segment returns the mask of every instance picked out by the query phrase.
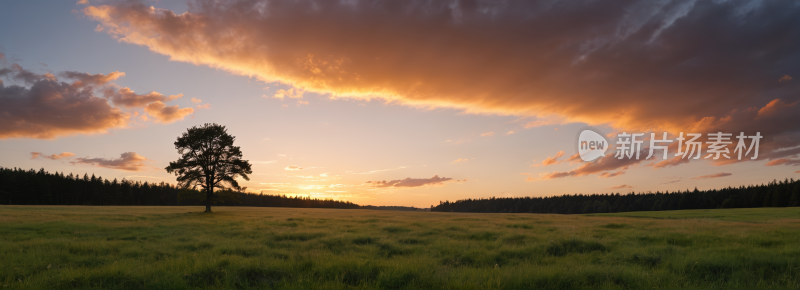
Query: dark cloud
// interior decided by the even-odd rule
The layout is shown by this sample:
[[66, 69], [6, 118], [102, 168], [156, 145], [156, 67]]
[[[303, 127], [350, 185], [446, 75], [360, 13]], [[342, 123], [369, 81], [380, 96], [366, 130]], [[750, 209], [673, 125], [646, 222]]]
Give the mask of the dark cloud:
[[621, 185], [617, 186], [614, 186], [606, 189], [613, 189], [611, 190], [618, 189], [628, 189], [633, 188], [633, 186], [627, 185]]
[[[4, 55], [0, 55], [0, 76], [14, 82], [21, 82], [25, 85], [6, 84], [0, 79], [0, 139], [9, 138], [39, 138], [48, 139], [66, 135], [102, 133], [114, 128], [124, 128], [129, 122], [131, 114], [111, 105], [106, 98], [96, 96], [97, 92], [102, 91], [115, 102], [127, 107], [144, 106], [143, 99], [154, 101], [145, 107], [145, 111], [152, 115], [158, 122], [167, 123], [181, 119], [194, 110], [189, 108], [168, 107], [158, 100], [169, 101], [182, 95], [166, 97], [156, 92], [145, 95], [136, 95], [128, 88], [118, 89], [109, 82], [125, 75], [120, 72], [113, 72], [106, 75], [81, 73], [69, 71], [56, 74], [73, 82], [60, 82], [57, 76], [49, 73], [40, 74], [25, 69], [17, 63], [7, 64]], [[115, 96], [121, 96], [118, 101]]]
[[21, 81], [26, 84], [30, 85], [35, 83], [41, 80], [55, 78], [50, 74], [38, 74], [24, 69], [23, 67], [16, 63], [13, 63], [0, 70], [0, 77], [9, 76], [13, 80]]
[[99, 167], [129, 171], [140, 171], [145, 169], [145, 164], [146, 158], [134, 152], [127, 152], [121, 154], [120, 158], [116, 159], [94, 158], [75, 158], [77, 160], [70, 162], [74, 164], [87, 164]]
[[449, 181], [453, 180], [452, 178], [440, 177], [436, 175], [431, 178], [407, 178], [398, 180], [384, 181], [368, 181], [368, 183], [374, 186], [383, 188], [388, 187], [400, 188], [405, 187], [417, 187], [429, 185], [433, 185], [442, 184]]
[[[547, 179], [552, 179], [568, 177], [574, 177], [595, 174], [602, 174], [601, 177], [613, 177], [624, 173], [624, 170], [627, 170], [629, 166], [636, 165], [642, 162], [647, 155], [647, 150], [643, 149], [640, 152], [640, 159], [630, 158], [625, 157], [621, 159], [615, 157], [615, 152], [612, 152], [601, 158], [592, 162], [585, 162], [575, 169], [565, 172], [559, 172], [543, 173], [541, 177], [537, 178], [531, 177], [526, 178], [526, 181], [531, 181]], [[604, 171], [614, 171], [619, 169], [619, 172], [613, 173], [609, 173]]]
[[31, 87], [26, 87], [15, 85], [6, 86], [0, 81], [0, 139], [25, 137], [32, 138], [52, 138], [65, 135], [107, 132], [108, 129], [124, 127], [129, 119], [128, 115], [108, 104], [107, 100], [95, 96], [91, 87], [59, 82], [54, 76], [47, 74], [37, 74], [23, 69], [15, 63], [9, 71], [4, 76], [14, 80], [22, 80]]

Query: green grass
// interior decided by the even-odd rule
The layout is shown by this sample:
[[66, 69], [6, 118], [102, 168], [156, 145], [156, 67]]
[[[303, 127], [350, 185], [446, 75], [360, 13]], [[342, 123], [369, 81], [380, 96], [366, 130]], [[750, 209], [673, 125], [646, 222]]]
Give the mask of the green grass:
[[707, 210], [583, 215], [489, 214], [437, 213], [356, 210], [216, 207], [213, 214], [202, 213], [202, 207], [110, 207], [0, 206], [0, 288], [8, 289], [800, 289], [800, 208]]
[[625, 217], [663, 219], [707, 219], [744, 222], [762, 222], [771, 220], [788, 219], [800, 219], [800, 208], [745, 208], [741, 209], [727, 209], [723, 210], [715, 209], [690, 210], [668, 211], [625, 212], [621, 213], [601, 214], [588, 214], [588, 216]]

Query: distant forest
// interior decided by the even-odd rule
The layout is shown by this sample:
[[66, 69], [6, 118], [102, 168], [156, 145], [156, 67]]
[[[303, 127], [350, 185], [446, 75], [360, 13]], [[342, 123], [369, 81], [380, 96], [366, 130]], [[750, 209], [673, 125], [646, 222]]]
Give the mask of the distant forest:
[[[167, 183], [153, 183], [125, 180], [119, 181], [115, 178], [113, 181], [85, 174], [83, 176], [56, 172], [51, 174], [43, 169], [37, 171], [33, 169], [28, 170], [4, 168], [0, 166], [0, 204], [13, 205], [137, 205], [160, 206], [191, 205], [205, 205], [199, 201], [187, 200], [178, 201], [178, 194], [181, 189]], [[339, 201], [328, 199], [313, 199], [305, 197], [293, 197], [236, 192], [241, 202], [229, 202], [216, 204], [226, 206], [285, 207], [314, 208], [360, 208], [357, 204], [345, 201]]]
[[[784, 181], [773, 181], [767, 184], [719, 189], [669, 192], [615, 194], [569, 195], [546, 197], [530, 197], [471, 199], [441, 202], [436, 206], [431, 207], [430, 211], [447, 212], [501, 213], [545, 213], [568, 214], [695, 209], [773, 207], [800, 206], [800, 180], [788, 179]], [[101, 177], [46, 172], [43, 168], [37, 171], [33, 169], [27, 170], [0, 167], [0, 204], [13, 205], [148, 205], [153, 206], [202, 205], [199, 201], [177, 199], [181, 189], [168, 183], [153, 183], [125, 180], [108, 180]], [[240, 202], [229, 202], [216, 204], [226, 206], [328, 208], [399, 210], [419, 210], [414, 208], [383, 206], [362, 206], [346, 201], [248, 193], [236, 193]]]
[[674, 210], [690, 209], [743, 208], [766, 207], [793, 207], [800, 206], [800, 180], [788, 179], [784, 181], [773, 181], [768, 184], [742, 187], [706, 190], [702, 191], [696, 189], [692, 191], [632, 193], [624, 194], [599, 194], [585, 195], [579, 194], [548, 197], [529, 197], [474, 199], [441, 202], [438, 206], [431, 207], [431, 211], [446, 212], [501, 213], [545, 213], [568, 214]]

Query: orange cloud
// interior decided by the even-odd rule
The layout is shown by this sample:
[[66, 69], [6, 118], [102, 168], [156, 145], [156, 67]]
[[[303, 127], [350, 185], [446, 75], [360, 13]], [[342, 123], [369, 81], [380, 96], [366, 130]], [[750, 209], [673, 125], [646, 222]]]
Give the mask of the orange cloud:
[[757, 118], [759, 118], [764, 116], [773, 114], [779, 110], [791, 107], [797, 104], [797, 102], [791, 103], [792, 104], [787, 103], [782, 100], [778, 99], [774, 99], [776, 100], [773, 100], [763, 107], [758, 111]]
[[196, 106], [196, 108], [201, 109], [210, 109], [211, 105], [208, 103], [207, 104], [199, 105]]
[[779, 79], [779, 82], [783, 82], [785, 81], [787, 82], [792, 80], [793, 79], [792, 77], [788, 75], [785, 75]]
[[193, 103], [201, 103], [202, 101], [203, 100], [199, 99], [193, 97], [190, 101]]
[[733, 174], [731, 173], [718, 173], [716, 174], [706, 175], [693, 178], [691, 179], [708, 179], [725, 177], [730, 176]]
[[569, 157], [566, 161], [567, 162], [570, 164], [576, 163], [580, 163], [584, 161], [580, 158], [580, 154], [578, 153], [575, 154]]
[[105, 85], [105, 84], [124, 76], [126, 76], [124, 72], [115, 71], [106, 75], [100, 74], [94, 74], [84, 73], [72, 71], [66, 71], [58, 74], [66, 78], [76, 80], [72, 84], [73, 87], [98, 86]]
[[[329, 94], [332, 98], [383, 99], [411, 105], [459, 108], [467, 112], [562, 117], [564, 122], [582, 122], [643, 131], [654, 129], [673, 131], [684, 130], [697, 123], [723, 119], [730, 111], [745, 109], [747, 104], [763, 102], [766, 90], [793, 100], [798, 98], [798, 85], [788, 84], [779, 92], [770, 87], [772, 72], [783, 70], [796, 59], [796, 44], [764, 47], [729, 45], [735, 43], [779, 41], [792, 38], [791, 31], [765, 33], [769, 23], [789, 23], [800, 14], [790, 1], [767, 5], [703, 2], [679, 10], [670, 5], [633, 2], [612, 6], [587, 1], [568, 5], [540, 5], [533, 2], [490, 2], [477, 5], [455, 5], [434, 1], [398, 1], [370, 2], [332, 1], [316, 2], [283, 0], [251, 2], [192, 0], [186, 14], [129, 2], [83, 8], [83, 13], [103, 26], [103, 31], [122, 42], [140, 45], [179, 61], [208, 66], [270, 82], [289, 84], [295, 88], [276, 92], [276, 98], [297, 96], [298, 90]], [[745, 20], [739, 14], [760, 9]], [[771, 58], [740, 58], [757, 53]], [[740, 33], [724, 33], [734, 24]], [[547, 122], [531, 122], [528, 126], [540, 126]], [[553, 29], [554, 20], [564, 24]], [[598, 17], [584, 17], [588, 12]]]
[[135, 108], [142, 107], [155, 102], [167, 102], [183, 97], [183, 94], [173, 95], [167, 97], [157, 92], [152, 92], [143, 95], [139, 95], [129, 88], [124, 87], [117, 90], [111, 88], [107, 88], [104, 93], [106, 97], [112, 101], [115, 105], [127, 108]]
[[[578, 2], [567, 5], [540, 5], [535, 2], [489, 2], [478, 5], [451, 5], [436, 1], [392, 0], [380, 2], [326, 1], [316, 2], [285, 0], [239, 2], [226, 0], [192, 0], [186, 13], [180, 14], [134, 2], [85, 7], [82, 11], [89, 18], [98, 22], [103, 32], [122, 42], [144, 46], [173, 60], [221, 69], [233, 73], [293, 87], [276, 91], [273, 98], [300, 98], [305, 91], [358, 100], [377, 99], [413, 106], [455, 108], [470, 113], [489, 113], [545, 118], [526, 124], [526, 128], [554, 123], [578, 122], [634, 131], [703, 132], [762, 132], [761, 157], [775, 159], [800, 153], [800, 149], [777, 151], [800, 144], [800, 116], [793, 105], [800, 99], [800, 85], [785, 76], [776, 84], [776, 71], [783, 72], [798, 60], [800, 44], [782, 41], [795, 38], [790, 30], [775, 31], [773, 23], [790, 23], [800, 17], [800, 10], [789, 1], [766, 4], [699, 2], [684, 9], [635, 1], [617, 5], [603, 5], [598, 2]], [[785, 43], [772, 46], [735, 45], [729, 43], [773, 43]], [[769, 58], [744, 58], [740, 55], [769, 55]], [[661, 167], [686, 162], [658, 163]], [[737, 27], [737, 34], [727, 31], [733, 26]]]
[[365, 182], [374, 186], [383, 188], [388, 187], [400, 188], [407, 187], [419, 187], [429, 185], [437, 185], [454, 180], [451, 178], [440, 177], [436, 175], [431, 178], [420, 178], [416, 179], [408, 178], [398, 180], [384, 181], [369, 181]]
[[485, 132], [487, 133], [483, 133], [479, 136], [486, 137], [493, 136], [494, 134], [494, 132]]
[[56, 154], [46, 155], [41, 154], [43, 153], [37, 152], [31, 152], [31, 159], [36, 159], [40, 157], [47, 159], [54, 160], [58, 160], [62, 158], [67, 158], [76, 155], [76, 154], [68, 152], [63, 152], [57, 155]]
[[127, 153], [122, 153], [119, 159], [91, 158], [78, 158], [70, 163], [77, 164], [86, 164], [99, 167], [129, 171], [141, 171], [145, 169], [144, 161], [148, 160], [148, 159], [133, 152], [125, 152]]
[[296, 171], [304, 169], [303, 167], [302, 167], [291, 165], [292, 166], [288, 166], [283, 169], [291, 171]]
[[565, 152], [563, 151], [558, 151], [554, 157], [548, 157], [541, 163], [544, 167], [545, 166], [556, 164], [563, 162], [564, 161], [557, 161], [558, 158], [564, 155]]
[[194, 112], [194, 109], [190, 108], [181, 108], [177, 105], [171, 106], [166, 106], [162, 101], [156, 101], [145, 106], [144, 111], [158, 122], [168, 124], [180, 120]]
[[782, 159], [778, 159], [772, 160], [765, 164], [765, 166], [790, 165], [794, 166], [796, 165], [800, 165], [800, 159], [794, 159], [780, 158]]
[[609, 178], [625, 174], [625, 171], [618, 171], [616, 172], [604, 172], [599, 175], [600, 178]]
[[296, 99], [302, 99], [303, 97], [303, 91], [298, 89], [292, 88], [288, 90], [280, 89], [273, 95], [273, 98], [281, 99], [282, 100], [286, 97]]
[[[612, 152], [601, 158], [592, 162], [584, 163], [575, 169], [567, 172], [558, 172], [542, 173], [540, 178], [536, 178], [530, 177], [525, 180], [530, 181], [561, 178], [568, 177], [575, 177], [601, 173], [605, 171], [625, 170], [630, 166], [635, 165], [645, 160], [643, 158], [638, 160], [634, 158], [627, 158], [619, 159], [613, 156], [616, 154]], [[646, 157], [647, 152], [643, 149], [639, 154]], [[621, 172], [616, 175], [622, 174]]]

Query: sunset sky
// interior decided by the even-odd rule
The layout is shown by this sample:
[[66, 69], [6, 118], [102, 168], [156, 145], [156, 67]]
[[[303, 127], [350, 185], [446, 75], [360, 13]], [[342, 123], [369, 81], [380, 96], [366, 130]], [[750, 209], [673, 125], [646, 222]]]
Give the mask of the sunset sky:
[[[441, 201], [474, 198], [703, 189], [769, 182], [774, 179], [800, 178], [800, 3], [793, 1], [458, 1], [281, 1], [52, 1], [48, 4], [14, 0], [0, 3], [0, 149], [0, 165], [153, 182], [176, 182], [163, 168], [179, 157], [172, 143], [187, 128], [212, 122], [225, 125], [254, 167], [247, 191], [348, 200], [360, 204], [428, 207]], [[669, 133], [672, 140], [680, 133], [706, 133], [762, 134], [757, 160], [690, 160], [674, 156], [678, 144], [672, 144], [669, 160], [619, 160], [612, 149], [600, 160], [585, 163], [576, 158], [576, 136], [586, 125], [599, 129], [613, 141], [617, 133]]]

